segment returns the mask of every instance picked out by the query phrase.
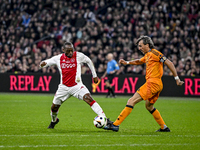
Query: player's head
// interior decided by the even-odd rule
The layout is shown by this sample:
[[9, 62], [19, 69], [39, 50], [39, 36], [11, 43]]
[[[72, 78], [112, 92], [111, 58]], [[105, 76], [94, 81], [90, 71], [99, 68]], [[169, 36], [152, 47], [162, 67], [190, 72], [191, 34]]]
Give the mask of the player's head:
[[150, 49], [154, 48], [154, 44], [151, 38], [147, 36], [142, 36], [137, 40], [136, 45], [137, 45], [139, 50], [144, 53], [147, 53], [149, 50]]
[[111, 61], [113, 58], [113, 54], [112, 53], [108, 53], [107, 58], [108, 61]]
[[70, 42], [65, 42], [63, 45], [62, 49], [66, 56], [70, 58], [73, 56], [74, 48], [72, 43]]

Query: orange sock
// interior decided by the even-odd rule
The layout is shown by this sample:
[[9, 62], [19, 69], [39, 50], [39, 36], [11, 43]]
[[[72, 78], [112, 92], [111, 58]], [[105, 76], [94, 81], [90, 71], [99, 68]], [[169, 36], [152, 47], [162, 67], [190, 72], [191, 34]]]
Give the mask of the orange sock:
[[131, 112], [133, 108], [133, 106], [127, 105], [126, 106], [122, 111], [116, 120], [113, 124], [116, 126], [120, 125], [124, 120]]
[[155, 107], [150, 113], [151, 113], [158, 124], [160, 125], [161, 129], [164, 129], [165, 124], [166, 125], [161, 116], [159, 112]]

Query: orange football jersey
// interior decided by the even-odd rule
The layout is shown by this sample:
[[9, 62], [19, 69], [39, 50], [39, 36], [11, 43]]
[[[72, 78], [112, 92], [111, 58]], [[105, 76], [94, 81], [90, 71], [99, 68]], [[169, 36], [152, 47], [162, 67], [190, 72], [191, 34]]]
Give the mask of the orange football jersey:
[[146, 62], [146, 80], [150, 81], [155, 82], [154, 78], [161, 79], [161, 78], [163, 74], [163, 63], [166, 59], [166, 58], [162, 53], [155, 49], [150, 49], [149, 52], [146, 53], [145, 56], [140, 59], [140, 61], [144, 62], [145, 64]]

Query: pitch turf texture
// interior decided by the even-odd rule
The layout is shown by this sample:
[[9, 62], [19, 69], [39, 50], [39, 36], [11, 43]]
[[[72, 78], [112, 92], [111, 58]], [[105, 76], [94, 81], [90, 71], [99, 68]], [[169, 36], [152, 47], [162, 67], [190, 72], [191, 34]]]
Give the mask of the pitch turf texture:
[[[10, 94], [0, 93], [0, 100], [0, 149], [81, 149], [110, 149], [146, 149], [151, 150], [186, 149], [196, 150], [200, 148], [200, 100], [197, 98], [161, 98], [156, 102], [155, 106], [160, 112], [166, 123], [172, 131], [169, 133], [159, 133], [155, 132], [159, 127], [153, 118], [153, 116], [145, 109], [144, 102], [137, 104], [132, 112], [120, 126], [119, 132], [107, 131], [96, 128], [93, 124], [93, 119], [96, 115], [86, 103], [77, 99], [72, 97], [61, 106], [58, 117], [61, 121], [56, 125], [55, 129], [47, 129], [51, 119], [50, 116], [50, 107], [52, 103], [53, 95], [29, 94]], [[99, 103], [108, 117], [114, 121], [125, 106], [128, 98], [128, 96], [119, 96], [115, 99], [111, 98], [105, 98], [105, 96], [93, 96], [95, 100]]]

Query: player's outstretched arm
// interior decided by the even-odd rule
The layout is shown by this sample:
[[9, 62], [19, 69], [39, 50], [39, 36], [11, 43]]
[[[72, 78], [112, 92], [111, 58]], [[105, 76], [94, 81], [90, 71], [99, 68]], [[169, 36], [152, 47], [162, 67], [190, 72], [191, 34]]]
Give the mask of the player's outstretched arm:
[[[81, 55], [82, 60], [85, 60], [82, 62], [87, 63], [87, 65], [88, 65], [92, 73], [93, 79], [97, 77], [97, 75], [93, 63], [90, 58], [83, 54], [85, 54], [79, 53]], [[97, 80], [98, 80], [98, 79]], [[94, 81], [95, 82], [95, 81]], [[97, 82], [98, 82], [98, 81]]]
[[58, 55], [54, 56], [53, 57], [42, 61], [39, 66], [41, 67], [41, 68], [50, 66], [55, 65], [57, 65], [57, 63], [60, 58], [60, 56]]
[[173, 74], [174, 77], [176, 81], [176, 84], [179, 86], [181, 86], [184, 82], [180, 80], [177, 74], [177, 72], [174, 65], [171, 61], [167, 59], [164, 63], [166, 64]]
[[130, 64], [131, 65], [140, 65], [144, 63], [145, 62], [140, 61], [140, 59], [138, 59], [131, 61], [125, 61], [124, 59], [120, 59], [119, 62], [121, 64], [126, 65]]

